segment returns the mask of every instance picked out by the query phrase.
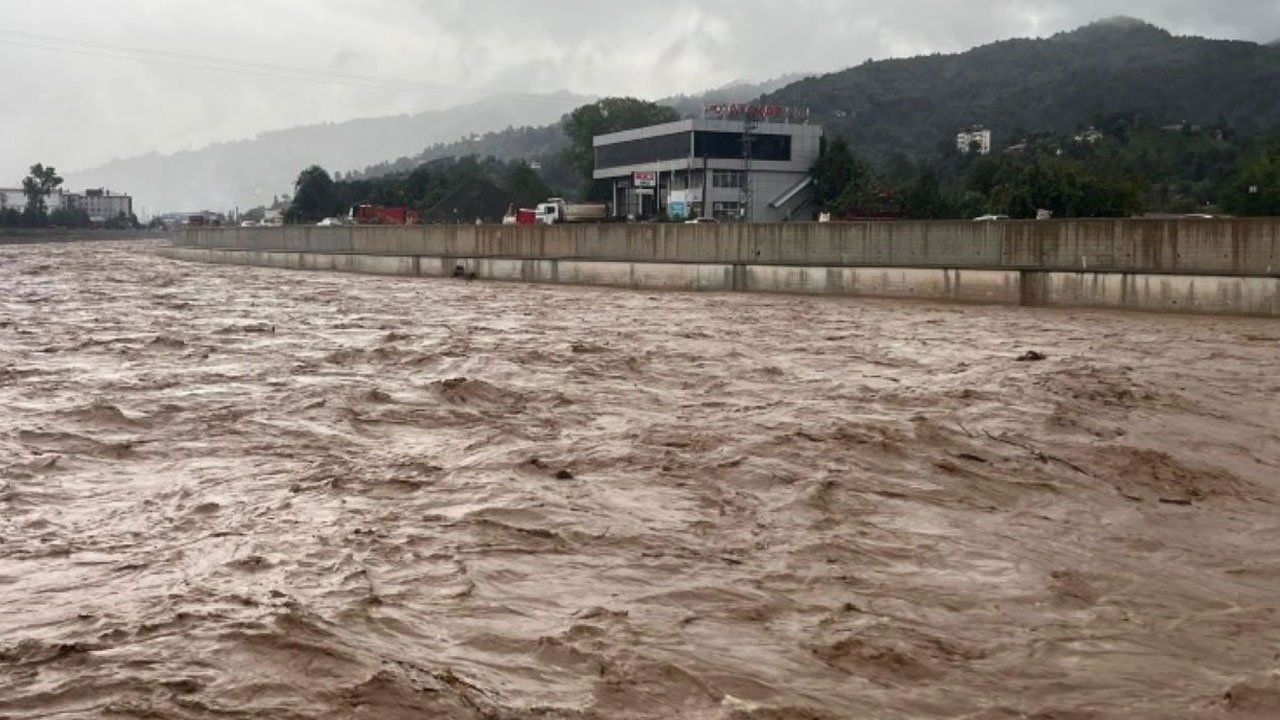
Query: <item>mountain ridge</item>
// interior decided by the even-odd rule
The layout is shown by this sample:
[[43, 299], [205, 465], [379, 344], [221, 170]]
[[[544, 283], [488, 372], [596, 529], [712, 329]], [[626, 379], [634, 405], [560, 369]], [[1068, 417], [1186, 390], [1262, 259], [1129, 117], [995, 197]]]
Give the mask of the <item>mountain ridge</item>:
[[[696, 115], [708, 101], [759, 102], [809, 108], [813, 122], [823, 123], [829, 136], [844, 135], [857, 151], [880, 163], [899, 155], [922, 159], [953, 151], [955, 133], [974, 124], [990, 127], [996, 147], [1008, 146], [1029, 132], [1070, 132], [1122, 114], [1155, 123], [1229, 126], [1248, 135], [1280, 127], [1280, 106], [1268, 100], [1280, 94], [1280, 45], [1173, 35], [1158, 25], [1120, 15], [1042, 38], [1007, 38], [961, 52], [872, 61], [830, 73], [785, 76], [761, 83], [737, 82], [702, 93], [672, 96], [661, 100], [686, 116]], [[564, 114], [594, 98], [560, 93], [561, 106], [497, 98], [445, 111], [355, 119], [350, 121], [266, 131], [249, 140], [234, 141], [168, 155], [153, 153], [67, 174], [71, 186], [106, 186], [134, 194], [138, 204], [155, 210], [250, 207], [289, 191], [298, 172], [309, 164], [366, 177], [408, 171], [424, 162], [467, 154], [492, 155], [502, 160], [554, 158], [568, 143], [556, 127]]]
[[857, 67], [804, 79], [763, 97], [764, 102], [810, 108], [813, 121], [823, 123], [829, 135], [844, 134], [854, 148], [880, 161], [900, 152], [909, 156], [928, 155], [954, 144], [955, 133], [974, 124], [991, 128], [996, 145], [1015, 143], [1021, 133], [1036, 131], [1071, 131], [1112, 115], [1130, 113], [1156, 122], [1230, 125], [1245, 133], [1260, 132], [1280, 124], [1280, 107], [1270, 100], [1280, 91], [1280, 50], [1255, 43], [1179, 36], [1140, 20], [1123, 18], [1100, 21], [1045, 38], [1003, 40], [949, 55], [940, 54], [869, 62]]

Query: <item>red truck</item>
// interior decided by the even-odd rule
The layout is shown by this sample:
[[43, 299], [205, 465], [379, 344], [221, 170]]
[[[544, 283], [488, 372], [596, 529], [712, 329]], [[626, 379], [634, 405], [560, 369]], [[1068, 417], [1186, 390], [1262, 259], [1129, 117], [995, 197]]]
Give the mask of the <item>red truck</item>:
[[537, 223], [537, 211], [533, 209], [516, 209], [511, 205], [504, 216], [503, 221], [503, 225], [533, 225]]
[[370, 205], [360, 205], [352, 208], [351, 219], [358, 225], [421, 225], [421, 216], [418, 212], [407, 207], [380, 206]]

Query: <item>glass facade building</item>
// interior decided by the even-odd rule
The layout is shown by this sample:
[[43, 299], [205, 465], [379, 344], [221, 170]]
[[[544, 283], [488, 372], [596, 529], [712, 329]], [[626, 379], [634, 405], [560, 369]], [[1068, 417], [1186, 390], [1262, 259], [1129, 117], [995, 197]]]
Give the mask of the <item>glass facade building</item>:
[[609, 183], [614, 215], [618, 217], [652, 218], [668, 216], [675, 218], [713, 217], [722, 221], [772, 222], [811, 219], [809, 173], [821, 150], [822, 127], [809, 124], [759, 123], [749, 134], [741, 121], [690, 119], [595, 137], [595, 179]]

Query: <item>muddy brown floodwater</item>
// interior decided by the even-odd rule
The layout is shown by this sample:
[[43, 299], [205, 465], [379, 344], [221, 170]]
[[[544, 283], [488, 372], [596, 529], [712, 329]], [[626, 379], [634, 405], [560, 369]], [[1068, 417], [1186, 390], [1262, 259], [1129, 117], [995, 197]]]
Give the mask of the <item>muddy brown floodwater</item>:
[[[1280, 322], [1261, 320], [739, 295], [658, 294], [601, 289], [382, 278], [175, 263], [152, 255], [148, 244], [0, 247], [0, 718], [670, 718], [760, 720], [847, 718], [1277, 718], [1280, 706]], [[1017, 362], [1030, 349], [1048, 359]]]

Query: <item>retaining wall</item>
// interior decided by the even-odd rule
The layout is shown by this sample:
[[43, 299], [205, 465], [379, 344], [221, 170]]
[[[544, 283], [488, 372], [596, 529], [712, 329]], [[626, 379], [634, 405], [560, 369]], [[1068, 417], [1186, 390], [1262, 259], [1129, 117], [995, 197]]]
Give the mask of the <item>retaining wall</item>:
[[1189, 275], [957, 268], [810, 266], [724, 263], [648, 262], [570, 258], [470, 257], [225, 249], [192, 247], [161, 248], [160, 254], [179, 260], [307, 270], [340, 271], [381, 275], [442, 278], [460, 275], [486, 280], [537, 282], [683, 291], [741, 291], [879, 297], [999, 304], [1121, 308], [1137, 310], [1280, 316], [1280, 278], [1231, 275]]
[[551, 259], [588, 259], [629, 262], [789, 265], [823, 267], [889, 267], [1063, 271], [1274, 277], [1280, 274], [1280, 218], [1257, 219], [1092, 220], [977, 222], [973, 221], [692, 225], [645, 224], [528, 226], [315, 227], [190, 229], [181, 232], [176, 242], [183, 246], [283, 251], [443, 257], [509, 257]]

